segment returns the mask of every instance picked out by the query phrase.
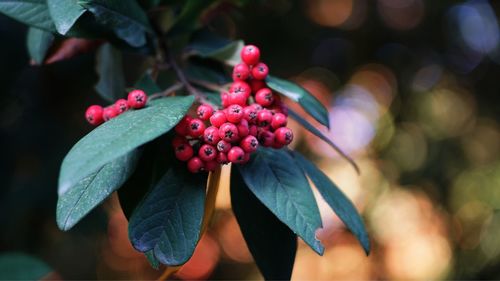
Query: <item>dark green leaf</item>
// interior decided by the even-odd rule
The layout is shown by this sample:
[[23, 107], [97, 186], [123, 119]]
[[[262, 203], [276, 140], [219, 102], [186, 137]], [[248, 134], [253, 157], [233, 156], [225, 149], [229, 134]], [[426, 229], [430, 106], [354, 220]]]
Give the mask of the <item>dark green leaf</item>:
[[10, 17], [27, 25], [36, 27], [37, 28], [52, 32], [55, 32], [56, 30], [55, 26], [50, 16], [48, 7], [45, 0], [2, 0], [0, 3], [0, 12]]
[[288, 112], [290, 117], [291, 117], [295, 120], [305, 128], [312, 133], [328, 144], [338, 153], [352, 165], [358, 174], [360, 173], [359, 167], [357, 165], [351, 158], [347, 155], [334, 143], [319, 130], [298, 114], [292, 110], [293, 109], [288, 108]]
[[99, 76], [99, 79], [95, 87], [96, 90], [102, 97], [110, 102], [114, 102], [118, 99], [123, 98], [125, 93], [125, 80], [123, 70], [122, 57], [121, 52], [110, 44], [106, 43], [99, 48], [96, 58], [96, 71]]
[[154, 255], [154, 250], [151, 250], [144, 253], [149, 263], [154, 269], [158, 270], [160, 265], [159, 261], [158, 261]]
[[0, 278], [3, 280], [39, 280], [50, 273], [52, 271], [50, 267], [42, 261], [32, 256], [21, 253], [13, 253], [3, 253], [0, 257]]
[[82, 15], [85, 11], [84, 7], [83, 7], [77, 3], [77, 0], [46, 0], [49, 8], [50, 14], [55, 24], [57, 30], [61, 35], [66, 35], [76, 22]]
[[138, 152], [134, 150], [106, 164], [90, 175], [84, 178], [65, 192], [59, 195], [56, 214], [58, 227], [62, 230], [69, 230], [92, 210], [116, 190], [127, 180], [134, 170], [138, 156]]
[[308, 182], [302, 170], [296, 165], [292, 157], [286, 152], [282, 150], [266, 149], [261, 148], [257, 153], [255, 157], [248, 163], [239, 167], [243, 178], [248, 187], [263, 204], [284, 223], [298, 235], [314, 250], [322, 256], [324, 249], [320, 241], [316, 239], [315, 232], [318, 228], [322, 227], [320, 214], [314, 197]]
[[258, 267], [266, 280], [290, 280], [293, 268], [297, 247], [297, 239], [296, 235], [260, 202], [248, 188], [242, 178], [238, 170], [233, 167], [231, 174], [231, 200], [232, 208], [248, 247]]
[[204, 30], [196, 34], [193, 41], [188, 45], [186, 51], [190, 54], [196, 55], [205, 58], [211, 58], [222, 62], [229, 65], [237, 65], [240, 61], [240, 55], [241, 51], [244, 46], [244, 42], [242, 40], [232, 41], [214, 34], [210, 32]]
[[232, 81], [225, 75], [212, 69], [203, 66], [191, 64], [186, 67], [185, 72], [188, 77], [188, 79], [192, 79], [202, 81], [207, 81], [219, 85], [223, 85]]
[[151, 32], [151, 28], [149, 24], [147, 16], [135, 0], [77, 0], [78, 3], [93, 13], [99, 23], [114, 30], [117, 36], [125, 41], [133, 47], [138, 47], [143, 46], [146, 42], [146, 32]]
[[27, 45], [30, 56], [37, 64], [42, 64], [44, 60], [48, 50], [50, 47], [54, 39], [54, 35], [52, 33], [32, 27], [28, 30], [27, 41]]
[[370, 250], [370, 241], [365, 229], [363, 221], [352, 202], [343, 193], [328, 177], [311, 162], [299, 153], [297, 152], [291, 152], [299, 165], [312, 181], [322, 196], [332, 209], [358, 239], [366, 252], [368, 254]]
[[151, 95], [155, 93], [161, 92], [161, 90], [158, 86], [154, 81], [149, 73], [145, 73], [136, 83], [134, 87], [140, 89], [146, 92], [147, 95]]
[[102, 166], [134, 149], [139, 146], [150, 141], [167, 132], [181, 120], [194, 101], [194, 96], [188, 96], [184, 97], [173, 97], [158, 99], [150, 102], [146, 108], [128, 111], [117, 117], [101, 125], [92, 131], [75, 144], [63, 161], [59, 177], [59, 194], [63, 193], [82, 179], [93, 173]]
[[198, 25], [199, 18], [203, 11], [215, 2], [215, 0], [206, 0], [202, 1], [196, 0], [186, 0], [181, 12], [177, 18], [173, 26], [169, 32], [170, 37], [180, 34], [180, 33], [189, 32], [195, 29]]
[[205, 201], [206, 174], [190, 174], [184, 166], [177, 169], [171, 168], [147, 196], [137, 209], [133, 212], [129, 225], [129, 237], [134, 247], [141, 252], [146, 252], [153, 250], [155, 258], [162, 263], [168, 265], [180, 265], [185, 263], [192, 255], [200, 237], [200, 232], [203, 218]]
[[275, 91], [280, 93], [297, 102], [301, 105], [304, 110], [312, 116], [315, 120], [329, 128], [329, 117], [328, 112], [321, 102], [304, 88], [290, 81], [282, 79], [269, 75], [266, 80], [268, 86]]

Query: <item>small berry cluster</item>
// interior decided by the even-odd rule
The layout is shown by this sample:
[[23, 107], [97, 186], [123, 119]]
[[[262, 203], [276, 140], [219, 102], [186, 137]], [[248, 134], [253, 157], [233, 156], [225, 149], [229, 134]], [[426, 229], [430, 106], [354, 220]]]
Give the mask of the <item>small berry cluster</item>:
[[223, 109], [215, 111], [210, 105], [202, 104], [196, 109], [196, 117], [185, 116], [175, 128], [176, 135], [172, 142], [175, 152], [176, 158], [187, 163], [187, 167], [190, 172], [195, 173], [202, 171], [214, 171], [219, 165], [230, 163], [243, 164], [250, 160], [250, 154], [256, 151], [259, 145], [267, 147], [280, 148], [291, 143], [293, 139], [293, 132], [287, 126], [287, 109], [281, 101], [279, 97], [266, 87], [265, 79], [268, 74], [269, 70], [266, 64], [260, 62], [260, 52], [257, 47], [250, 45], [244, 47], [241, 53], [242, 62], [234, 67], [232, 77], [234, 81], [227, 92], [220, 93]]
[[99, 105], [92, 105], [88, 107], [85, 113], [85, 117], [88, 122], [92, 125], [97, 126], [121, 114], [131, 108], [136, 109], [143, 108], [146, 104], [148, 98], [145, 92], [141, 90], [132, 90], [128, 95], [127, 100], [123, 99], [119, 99], [113, 104], [104, 108]]

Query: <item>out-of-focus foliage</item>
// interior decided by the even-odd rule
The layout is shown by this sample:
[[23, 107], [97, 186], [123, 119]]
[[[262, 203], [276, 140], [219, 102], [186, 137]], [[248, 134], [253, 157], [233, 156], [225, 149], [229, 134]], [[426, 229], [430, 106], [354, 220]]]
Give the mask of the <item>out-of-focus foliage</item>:
[[[229, 0], [209, 28], [260, 46], [276, 76], [289, 77], [314, 94], [329, 110], [330, 131], [322, 132], [355, 158], [361, 169], [360, 176], [326, 144], [296, 124], [291, 124], [296, 132], [295, 148], [313, 157], [326, 175], [337, 183], [364, 214], [372, 244], [372, 254], [367, 258], [357, 242], [316, 191], [324, 228], [316, 234], [325, 244], [325, 254], [320, 258], [300, 241], [292, 279], [499, 279], [500, 245], [497, 237], [500, 230], [500, 105], [499, 91], [500, 63], [499, 3], [491, 1], [355, 0], [281, 1], [251, 1], [235, 10]], [[2, 181], [0, 192], [0, 251], [22, 251], [40, 257], [65, 279], [121, 278], [154, 279], [160, 274], [149, 266], [145, 258], [134, 251], [127, 238], [127, 222], [114, 197], [66, 234], [58, 231], [55, 221], [56, 185], [59, 163], [73, 143], [88, 129], [82, 117], [86, 105], [99, 100], [93, 87], [98, 78], [93, 54], [86, 54], [43, 67], [30, 67], [25, 42], [28, 29], [0, 15], [0, 33], [3, 43], [0, 47], [0, 80], [3, 88], [0, 98], [0, 142], [5, 149], [0, 162]], [[252, 261], [230, 207], [229, 184], [220, 186], [215, 219], [198, 246], [194, 258], [176, 274], [181, 279], [206, 278], [256, 279], [260, 276]], [[135, 55], [127, 55], [123, 61], [126, 79], [137, 78], [142, 71], [141, 62]], [[139, 1], [144, 6], [156, 1]], [[304, 113], [300, 107], [291, 107], [297, 112]]]

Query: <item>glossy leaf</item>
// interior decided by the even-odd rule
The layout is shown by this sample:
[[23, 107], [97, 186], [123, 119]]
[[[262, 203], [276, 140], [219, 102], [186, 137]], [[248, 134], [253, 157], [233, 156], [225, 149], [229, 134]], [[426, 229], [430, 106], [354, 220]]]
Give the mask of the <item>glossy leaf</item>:
[[368, 254], [370, 250], [370, 241], [368, 236], [362, 219], [358, 213], [356, 208], [346, 195], [320, 170], [317, 167], [298, 152], [291, 152], [299, 165], [312, 181], [324, 199], [338, 216], [358, 239], [366, 252]]
[[191, 31], [195, 29], [198, 25], [199, 18], [203, 11], [215, 2], [215, 0], [206, 0], [202, 1], [196, 0], [186, 0], [182, 9], [174, 24], [169, 32], [169, 37], [171, 37], [182, 33]]
[[298, 114], [291, 109], [289, 107], [288, 110], [289, 116], [295, 120], [305, 128], [312, 133], [328, 144], [338, 153], [346, 160], [351, 164], [358, 174], [360, 173], [359, 167], [357, 165], [350, 157], [346, 154], [332, 141], [322, 133], [322, 132], [307, 121]]
[[315, 233], [318, 228], [322, 227], [320, 214], [314, 197], [306, 177], [301, 169], [296, 165], [292, 157], [286, 152], [282, 150], [268, 149], [261, 149], [257, 152], [255, 157], [247, 164], [239, 166], [240, 171], [245, 183], [257, 198], [274, 214], [293, 231], [299, 236], [315, 251], [322, 256], [324, 248], [320, 241], [316, 239]]
[[76, 0], [46, 0], [49, 8], [50, 14], [53, 20], [57, 30], [61, 35], [66, 35], [76, 22], [83, 14], [85, 12], [85, 8], [78, 4]]
[[185, 72], [189, 79], [203, 81], [207, 81], [219, 85], [220, 85], [232, 82], [226, 75], [213, 69], [209, 68], [199, 65], [191, 64], [186, 67]]
[[120, 51], [112, 46], [112, 45], [108, 43], [101, 46], [98, 51], [96, 57], [96, 71], [99, 77], [98, 81], [95, 88], [99, 95], [110, 102], [113, 102], [125, 96], [125, 79], [123, 71], [122, 55]]
[[266, 280], [290, 280], [292, 273], [297, 247], [297, 236], [284, 224], [265, 206], [260, 201], [249, 189], [246, 185], [238, 170], [234, 166], [231, 172], [231, 200], [232, 208], [241, 230], [247, 245], [259, 269]]
[[194, 40], [188, 45], [187, 50], [188, 53], [199, 56], [205, 58], [211, 58], [225, 63], [229, 65], [236, 65], [241, 61], [240, 56], [241, 51], [244, 46], [244, 42], [242, 40], [232, 41], [228, 39], [218, 36], [210, 32], [206, 31], [201, 31], [196, 34]]
[[146, 73], [135, 83], [134, 87], [145, 91], [147, 95], [152, 95], [152, 94], [161, 92], [161, 90], [152, 78], [150, 74]]
[[28, 30], [27, 41], [27, 47], [31, 58], [38, 64], [42, 64], [46, 56], [47, 52], [51, 45], [54, 39], [54, 35], [51, 33], [44, 30], [39, 29], [32, 27]]
[[78, 0], [78, 3], [93, 13], [97, 21], [103, 25], [114, 30], [115, 34], [133, 47], [139, 47], [145, 45], [146, 41], [146, 32], [151, 32], [151, 28], [149, 24], [147, 16], [145, 13], [135, 0]]
[[35, 257], [26, 254], [15, 252], [5, 252], [0, 255], [0, 278], [3, 280], [39, 280], [48, 275], [52, 271], [50, 267], [44, 262]]
[[329, 128], [329, 117], [327, 109], [323, 105], [320, 101], [305, 89], [297, 84], [287, 80], [282, 79], [269, 75], [266, 80], [268, 87], [278, 92], [299, 103], [304, 110], [320, 123]]
[[106, 164], [90, 175], [84, 178], [65, 192], [59, 195], [56, 215], [58, 227], [62, 230], [69, 230], [92, 210], [102, 202], [122, 185], [134, 171], [138, 156], [138, 152], [135, 150]]
[[148, 103], [148, 107], [138, 110], [131, 110], [99, 126], [76, 143], [63, 160], [59, 177], [59, 194], [66, 192], [68, 188], [74, 185], [82, 179], [93, 173], [107, 163], [123, 155], [141, 145], [150, 141], [167, 132], [175, 126], [183, 117], [194, 101], [193, 95], [185, 97], [173, 97], [158, 99]]
[[129, 222], [129, 236], [133, 246], [139, 251], [146, 252], [153, 250], [154, 256], [161, 264], [172, 265], [182, 265], [191, 257], [198, 242], [204, 213], [206, 179], [206, 175], [189, 173], [183, 165], [177, 169], [173, 168], [168, 171], [134, 212]]
[[49, 10], [47, 4], [45, 0], [2, 0], [0, 3], [0, 12], [14, 19], [27, 25], [31, 26], [51, 32], [55, 32], [56, 30], [54, 23], [50, 17]]
[[159, 262], [154, 255], [154, 250], [151, 250], [144, 253], [149, 263], [154, 269], [158, 270], [160, 266], [160, 264]]

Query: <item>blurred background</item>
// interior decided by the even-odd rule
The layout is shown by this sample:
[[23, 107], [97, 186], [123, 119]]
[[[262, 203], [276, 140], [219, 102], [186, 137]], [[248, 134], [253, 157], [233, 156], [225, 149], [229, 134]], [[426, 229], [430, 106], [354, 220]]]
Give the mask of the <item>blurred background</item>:
[[[222, 15], [214, 24], [223, 24], [233, 31], [234, 37], [259, 46], [273, 75], [293, 79], [318, 97], [330, 110], [331, 132], [324, 132], [357, 161], [362, 171], [360, 176], [325, 144], [295, 124], [296, 139], [292, 145], [307, 153], [352, 200], [365, 219], [372, 242], [372, 254], [367, 258], [358, 243], [318, 195], [324, 228], [317, 233], [326, 247], [324, 257], [318, 256], [300, 241], [292, 279], [500, 279], [500, 136], [500, 33], [498, 21], [500, 1], [351, 0], [273, 1], [252, 1], [245, 7]], [[27, 27], [0, 15], [0, 142], [3, 149], [0, 158], [0, 253], [22, 253], [38, 258], [50, 269], [46, 279], [154, 279], [162, 273], [151, 269], [142, 255], [133, 250], [127, 238], [127, 222], [114, 196], [69, 232], [58, 231], [55, 221], [57, 178], [62, 158], [75, 142], [90, 130], [83, 117], [84, 111], [89, 104], [99, 100], [93, 87], [96, 81], [94, 52], [44, 66], [30, 66], [25, 43]], [[210, 229], [201, 241], [193, 258], [173, 277], [181, 279], [262, 279], [243, 240], [231, 209], [227, 181], [217, 198], [217, 211]]]

